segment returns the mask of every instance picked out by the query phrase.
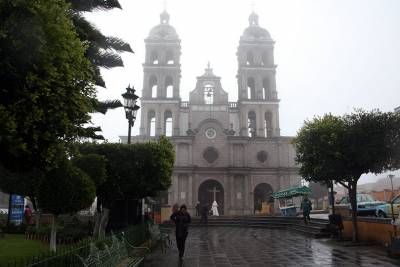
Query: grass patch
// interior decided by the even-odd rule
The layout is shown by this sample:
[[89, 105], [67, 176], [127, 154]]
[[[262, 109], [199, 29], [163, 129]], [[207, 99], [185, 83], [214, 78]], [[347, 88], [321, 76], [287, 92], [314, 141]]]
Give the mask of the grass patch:
[[22, 259], [30, 258], [34, 256], [38, 256], [39, 254], [49, 252], [49, 245], [36, 240], [26, 240], [24, 235], [12, 234], [6, 234], [4, 238], [0, 238], [0, 265], [5, 265], [9, 262], [12, 263], [16, 260], [18, 261]]

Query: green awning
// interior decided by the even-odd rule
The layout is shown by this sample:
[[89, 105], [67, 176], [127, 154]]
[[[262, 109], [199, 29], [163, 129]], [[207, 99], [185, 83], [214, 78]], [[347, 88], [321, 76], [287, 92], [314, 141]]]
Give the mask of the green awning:
[[306, 195], [311, 194], [311, 189], [305, 186], [301, 187], [291, 188], [283, 190], [277, 192], [272, 195], [274, 199], [284, 198], [288, 198], [302, 195]]

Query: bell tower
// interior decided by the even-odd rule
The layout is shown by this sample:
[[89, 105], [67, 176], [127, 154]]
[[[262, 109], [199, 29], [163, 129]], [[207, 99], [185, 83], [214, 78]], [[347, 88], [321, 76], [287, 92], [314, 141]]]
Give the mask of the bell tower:
[[163, 135], [170, 136], [179, 134], [179, 118], [180, 94], [179, 92], [181, 73], [180, 57], [181, 53], [180, 39], [175, 29], [169, 23], [170, 15], [164, 10], [160, 15], [160, 23], [151, 29], [148, 38], [145, 39], [146, 54], [143, 66], [144, 73], [141, 103], [142, 107], [141, 114], [141, 122], [140, 135], [147, 136], [158, 136]]
[[276, 75], [276, 66], [274, 63], [274, 42], [267, 30], [259, 26], [259, 18], [257, 14], [253, 12], [249, 17], [249, 25], [245, 30], [240, 39], [237, 55], [238, 61], [238, 72], [237, 76], [238, 84], [238, 96], [240, 112], [240, 136], [272, 138], [280, 135], [279, 124], [279, 101], [277, 97], [275, 73]]

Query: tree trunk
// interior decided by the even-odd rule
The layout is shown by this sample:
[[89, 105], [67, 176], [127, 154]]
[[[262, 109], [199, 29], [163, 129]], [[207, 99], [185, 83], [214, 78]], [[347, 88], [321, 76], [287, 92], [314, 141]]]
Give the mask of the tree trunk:
[[101, 204], [99, 200], [99, 198], [97, 198], [96, 205], [95, 222], [94, 228], [93, 231], [93, 237], [98, 238], [99, 236], [100, 223], [101, 215]]
[[352, 226], [352, 238], [353, 242], [358, 242], [358, 236], [357, 217], [357, 181], [351, 181], [353, 182], [349, 183], [349, 195], [351, 206]]
[[330, 187], [331, 191], [330, 195], [331, 193], [330, 199], [332, 203], [331, 202], [332, 209], [332, 213], [334, 216], [335, 212], [335, 198], [334, 193], [333, 182], [331, 182]]
[[99, 231], [98, 238], [103, 239], [101, 238], [105, 238], [105, 231], [108, 223], [109, 217], [109, 215], [110, 209], [106, 208], [103, 207], [103, 209], [101, 213], [100, 220]]
[[56, 246], [57, 242], [56, 235], [56, 224], [57, 216], [54, 215], [51, 229], [50, 246], [50, 251], [55, 252], [56, 252]]

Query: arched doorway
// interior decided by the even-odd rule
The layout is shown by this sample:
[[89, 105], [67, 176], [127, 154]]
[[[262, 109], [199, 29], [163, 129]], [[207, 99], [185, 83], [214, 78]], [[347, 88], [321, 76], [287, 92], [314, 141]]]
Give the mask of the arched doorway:
[[273, 203], [273, 200], [271, 196], [273, 192], [271, 185], [270, 185], [266, 183], [260, 183], [255, 187], [254, 192], [254, 212], [257, 213], [266, 213], [270, 212], [269, 207], [268, 205]]
[[201, 206], [208, 205], [210, 210], [213, 202], [215, 200], [217, 201], [219, 214], [222, 215], [224, 214], [224, 190], [222, 185], [218, 181], [209, 179], [211, 180], [207, 180], [200, 185], [198, 192], [198, 202], [199, 200]]

